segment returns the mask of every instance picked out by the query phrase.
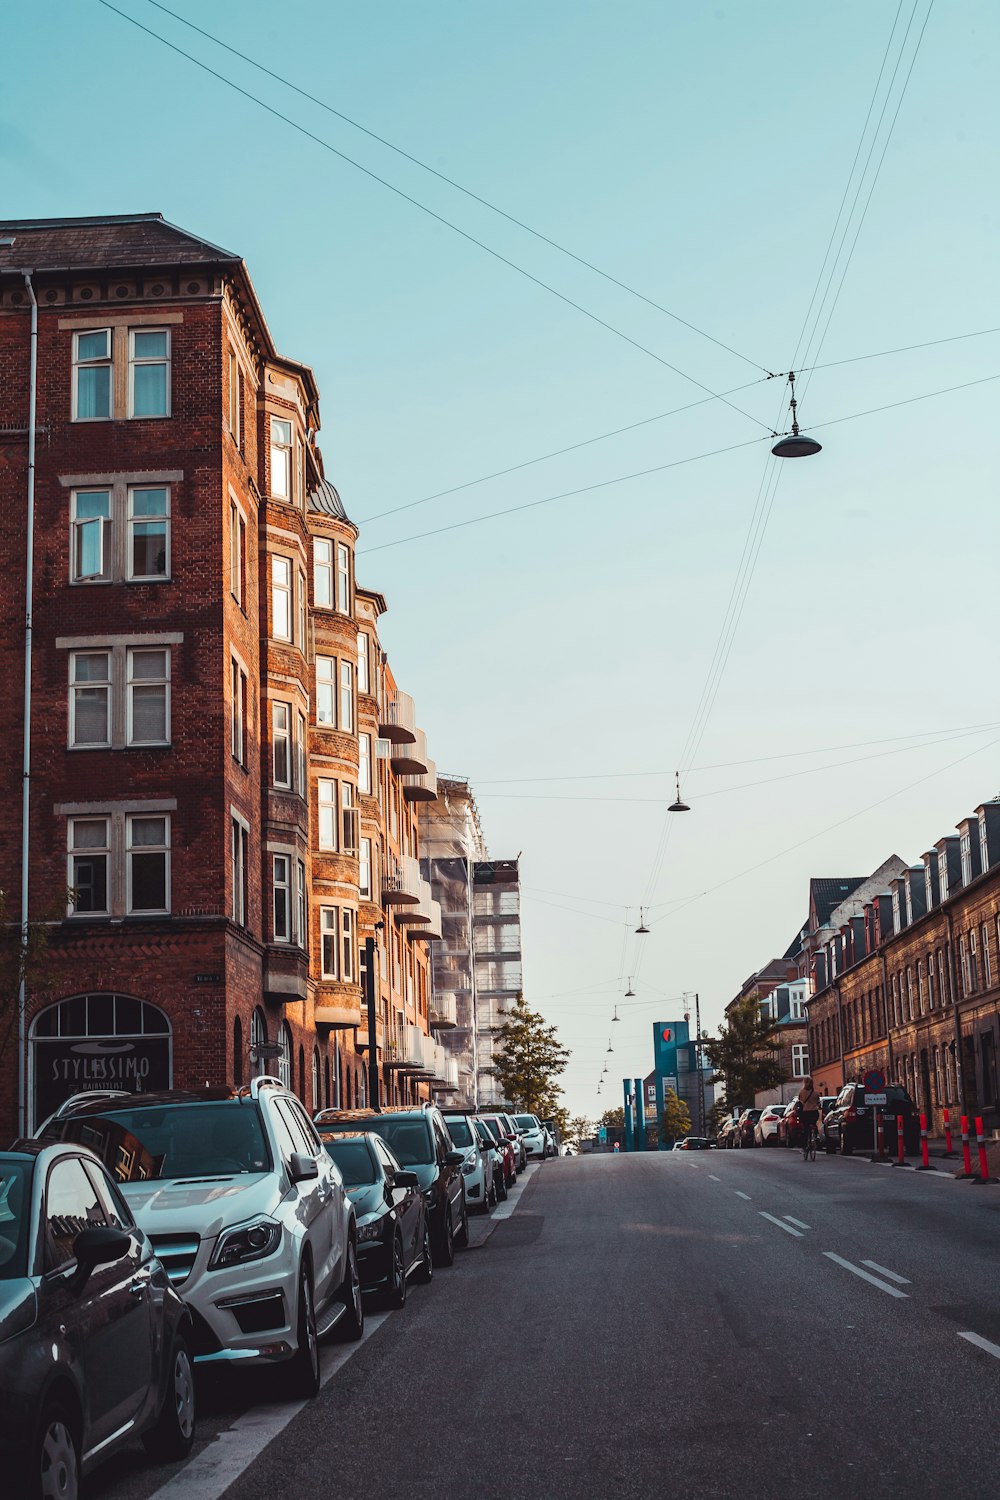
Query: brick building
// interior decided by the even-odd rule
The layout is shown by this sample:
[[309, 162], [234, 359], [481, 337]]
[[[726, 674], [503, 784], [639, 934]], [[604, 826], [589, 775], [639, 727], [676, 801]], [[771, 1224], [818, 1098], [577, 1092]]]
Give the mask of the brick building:
[[[9, 565], [0, 598], [0, 657], [6, 679], [19, 685], [0, 728], [0, 881], [10, 922], [21, 905], [21, 811], [31, 299], [37, 302], [37, 385], [28, 916], [48, 923], [50, 976], [38, 994], [29, 983], [23, 1077], [29, 1126], [73, 1090], [115, 1082], [145, 1088], [243, 1082], [254, 1069], [282, 1073], [309, 1106], [364, 1101], [367, 1034], [360, 1000], [366, 937], [377, 937], [377, 1035], [381, 1088], [388, 1099], [412, 1099], [453, 1081], [429, 1032], [429, 941], [440, 935], [439, 917], [417, 870], [420, 800], [434, 795], [433, 767], [378, 644], [376, 620], [385, 602], [354, 582], [355, 530], [323, 468], [318, 391], [310, 369], [277, 353], [243, 260], [151, 216], [0, 223], [0, 529]], [[0, 1054], [0, 1134], [13, 1131], [21, 1058], [12, 1042]], [[4, 994], [5, 1024], [17, 1006]]]
[[895, 857], [853, 894], [859, 910], [832, 914], [811, 955], [809, 1034], [814, 1073], [833, 1088], [874, 1066], [904, 1085], [938, 1130], [943, 1107], [985, 1117], [991, 1129], [1000, 1126], [997, 1055], [1000, 1044], [1000, 801], [987, 802], [924, 853], [919, 863], [907, 866]]

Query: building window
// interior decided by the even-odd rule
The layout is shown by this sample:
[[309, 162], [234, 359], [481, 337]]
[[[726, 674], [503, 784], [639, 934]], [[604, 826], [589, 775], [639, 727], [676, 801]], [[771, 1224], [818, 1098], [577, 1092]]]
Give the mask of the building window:
[[170, 825], [168, 817], [131, 815], [126, 818], [127, 842], [127, 883], [128, 898], [127, 909], [129, 913], [155, 913], [166, 912], [170, 910], [169, 869], [169, 841]]
[[290, 1028], [286, 1022], [282, 1022], [279, 1027], [278, 1040], [281, 1048], [281, 1052], [277, 1060], [277, 1075], [282, 1085], [287, 1089], [292, 1089], [292, 1040]]
[[372, 842], [370, 838], [362, 838], [360, 842], [359, 859], [359, 893], [362, 899], [372, 900]]
[[290, 877], [289, 873], [290, 861], [287, 855], [274, 855], [273, 860], [273, 932], [275, 942], [289, 942], [291, 938], [290, 923]]
[[73, 747], [105, 747], [111, 745], [111, 652], [72, 652], [70, 658], [70, 693], [69, 744]]
[[240, 389], [241, 385], [239, 361], [235, 352], [230, 348], [228, 362], [228, 421], [229, 429], [237, 446], [241, 447], [241, 410]]
[[68, 881], [71, 892], [71, 911], [76, 914], [105, 915], [109, 913], [110, 884], [109, 880], [110, 838], [108, 818], [74, 818], [69, 821], [68, 835], [69, 853]]
[[329, 539], [315, 538], [313, 543], [314, 551], [314, 603], [317, 607], [329, 609], [333, 607], [333, 569], [332, 556], [333, 544]]
[[307, 797], [306, 738], [306, 723], [305, 716], [297, 710], [296, 715], [295, 744], [296, 786], [301, 797]]
[[342, 965], [341, 977], [344, 982], [353, 982], [355, 978], [356, 928], [356, 913], [352, 908], [342, 908], [341, 919], [342, 949], [341, 958]]
[[170, 740], [170, 651], [162, 648], [150, 649], [127, 648], [127, 743], [131, 746], [168, 744]]
[[311, 1106], [313, 1111], [319, 1110], [322, 1103], [320, 1095], [320, 1061], [318, 1049], [314, 1047], [311, 1068]]
[[364, 631], [358, 634], [358, 665], [357, 684], [359, 693], [370, 694], [369, 638]]
[[808, 1047], [803, 1044], [793, 1044], [791, 1049], [792, 1057], [792, 1073], [795, 1078], [805, 1077], [809, 1070]]
[[947, 852], [946, 848], [938, 851], [939, 888], [940, 900], [943, 903], [949, 899], [949, 884]]
[[234, 815], [231, 820], [231, 869], [232, 891], [232, 917], [237, 926], [248, 928], [249, 902], [249, 826], [240, 818]]
[[928, 1010], [933, 1011], [936, 1003], [935, 992], [935, 962], [934, 953], [928, 955], [926, 963], [927, 997]]
[[316, 689], [317, 723], [331, 726], [335, 726], [335, 659], [324, 656], [316, 656]]
[[160, 417], [170, 415], [170, 382], [169, 378], [170, 340], [169, 330], [131, 329], [129, 337], [129, 414], [133, 417]]
[[109, 328], [73, 334], [73, 421], [108, 420], [111, 416], [112, 370], [111, 330]]
[[231, 500], [230, 505], [230, 590], [232, 595], [241, 606], [244, 604], [246, 591], [246, 522], [242, 512], [237, 504]]
[[333, 851], [337, 849], [336, 808], [336, 782], [325, 778], [319, 778], [317, 782], [318, 796], [318, 846], [320, 850]]
[[241, 1019], [238, 1015], [234, 1018], [233, 1031], [233, 1085], [238, 1088], [243, 1085], [244, 1077], [244, 1059], [243, 1028]]
[[89, 491], [73, 491], [71, 498], [71, 575], [74, 581], [111, 581], [111, 558], [112, 496], [109, 488]]
[[307, 949], [308, 927], [307, 908], [306, 875], [305, 865], [300, 859], [297, 863], [296, 905], [296, 940], [300, 948]]
[[276, 786], [288, 788], [291, 784], [290, 726], [291, 709], [288, 704], [275, 701], [272, 705], [272, 741], [273, 781]]
[[349, 549], [341, 544], [337, 544], [337, 607], [340, 612], [346, 614], [350, 614], [350, 556]]
[[292, 566], [289, 558], [275, 554], [272, 558], [271, 574], [272, 578], [272, 637], [279, 640], [292, 641]]
[[169, 572], [169, 490], [165, 486], [152, 487], [130, 487], [128, 493], [128, 531], [127, 576], [133, 580], [163, 579]]
[[270, 461], [271, 479], [270, 494], [276, 499], [291, 500], [291, 460], [292, 426], [291, 422], [272, 417], [270, 421]]
[[992, 986], [992, 968], [989, 947], [989, 931], [987, 922], [982, 922], [980, 929], [980, 953], [982, 972], [982, 980], [983, 988], [988, 989]]
[[968, 969], [970, 985], [968, 993], [975, 993], [979, 987], [978, 962], [978, 945], [976, 929], [971, 929], [968, 936]]
[[347, 732], [353, 732], [354, 726], [354, 692], [353, 669], [352, 664], [348, 661], [340, 661], [340, 700], [339, 704], [340, 712], [338, 728]]
[[359, 826], [355, 787], [347, 781], [341, 783], [342, 841], [341, 848], [346, 853], [353, 853], [357, 851]]
[[321, 977], [325, 980], [335, 980], [339, 977], [337, 961], [338, 955], [338, 941], [339, 909], [334, 907], [322, 907], [320, 911], [321, 943]]
[[231, 752], [233, 757], [245, 768], [247, 759], [247, 717], [248, 683], [247, 675], [236, 659], [231, 658], [231, 688], [232, 708], [231, 731]]
[[303, 654], [307, 654], [307, 605], [306, 576], [300, 570], [297, 576], [297, 642]]
[[370, 795], [372, 791], [372, 768], [371, 759], [372, 743], [371, 736], [367, 734], [360, 734], [359, 739], [359, 758], [358, 787], [360, 792]]

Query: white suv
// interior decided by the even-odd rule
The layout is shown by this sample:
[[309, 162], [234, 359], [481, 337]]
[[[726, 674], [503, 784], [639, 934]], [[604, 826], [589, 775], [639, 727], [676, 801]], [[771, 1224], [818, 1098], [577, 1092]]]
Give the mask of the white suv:
[[338, 1325], [349, 1339], [362, 1337], [363, 1313], [357, 1263], [355, 1214], [339, 1172], [297, 1098], [276, 1079], [265, 1077], [241, 1088], [68, 1100], [40, 1131], [45, 1138], [83, 1142], [97, 1152], [119, 1184], [134, 1215], [195, 1318], [194, 1349], [197, 1362], [289, 1363], [289, 1393], [312, 1395], [319, 1387], [319, 1339]]
[[524, 1145], [527, 1158], [545, 1159], [549, 1151], [545, 1130], [536, 1116], [532, 1114], [515, 1114], [513, 1118]]

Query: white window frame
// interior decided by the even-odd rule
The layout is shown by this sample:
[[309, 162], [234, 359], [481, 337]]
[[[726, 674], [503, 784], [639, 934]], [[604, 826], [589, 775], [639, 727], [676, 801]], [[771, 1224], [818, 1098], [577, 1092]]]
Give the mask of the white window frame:
[[305, 798], [308, 792], [307, 767], [307, 722], [304, 714], [297, 710], [295, 714], [295, 731], [294, 744], [295, 766], [295, 787], [301, 797]]
[[249, 823], [239, 814], [231, 809], [231, 839], [230, 864], [232, 883], [232, 897], [231, 914], [233, 923], [244, 930], [249, 930], [249, 870], [248, 866], [250, 831]]
[[[128, 415], [131, 420], [160, 420], [171, 417], [172, 412], [171, 386], [172, 346], [171, 329], [167, 327], [137, 325], [128, 329]], [[136, 414], [134, 410], [134, 374], [136, 366], [163, 365], [165, 369], [165, 408], [164, 412]], [[135, 335], [163, 334], [165, 338], [165, 354], [161, 356], [135, 356]]]
[[[340, 926], [339, 907], [321, 906], [320, 911], [320, 964], [321, 978], [325, 981], [339, 981]], [[332, 965], [327, 964], [328, 951], [333, 957]]]
[[355, 720], [354, 709], [354, 665], [348, 660], [342, 658], [339, 662], [338, 683], [338, 728], [349, 733], [353, 732]]
[[[148, 582], [162, 582], [171, 578], [171, 494], [169, 485], [136, 484], [127, 486], [126, 517], [126, 577], [129, 581]], [[133, 571], [133, 538], [135, 525], [161, 519], [164, 526], [164, 569], [162, 573], [139, 574]], [[134, 511], [134, 497], [137, 492], [163, 492], [164, 498], [164, 510], [161, 516], [135, 516]]]
[[333, 543], [329, 538], [315, 537], [313, 541], [314, 582], [313, 595], [314, 606], [318, 608], [333, 609]]
[[[91, 486], [72, 489], [70, 498], [71, 510], [70, 580], [74, 583], [108, 583], [112, 582], [113, 534], [115, 502], [112, 486]], [[100, 571], [92, 574], [77, 571], [84, 530], [95, 526], [99, 535]], [[108, 516], [79, 518], [78, 511], [79, 497], [102, 495], [107, 498]]]
[[809, 1054], [807, 1044], [800, 1044], [796, 1043], [791, 1046], [791, 1062], [793, 1078], [803, 1078], [809, 1075]]
[[359, 750], [358, 788], [360, 793], [371, 796], [373, 790], [372, 771], [372, 738], [370, 734], [363, 733], [358, 736]]
[[297, 859], [296, 864], [295, 916], [295, 941], [300, 948], [307, 949], [308, 943], [308, 909], [306, 867], [302, 859]]
[[[84, 919], [98, 918], [111, 915], [114, 905], [112, 850], [113, 846], [112, 820], [110, 815], [87, 816], [67, 818], [67, 888], [71, 893], [75, 888], [75, 877], [74, 860], [76, 856], [85, 857], [101, 856], [105, 857], [105, 905], [102, 910], [77, 911], [71, 897], [67, 910], [68, 915]], [[76, 825], [100, 823], [104, 825], [104, 842], [99, 845], [76, 847], [74, 842]]]
[[[112, 648], [96, 648], [69, 652], [69, 748], [90, 750], [112, 747], [114, 682], [114, 665]], [[99, 688], [105, 690], [105, 739], [98, 741], [77, 741], [77, 698], [80, 690]], [[106, 679], [76, 682], [76, 664], [79, 659], [103, 656], [107, 663]]]
[[[269, 494], [274, 499], [288, 503], [293, 503], [292, 447], [294, 426], [290, 418], [280, 417], [271, 414], [269, 418], [270, 482]], [[275, 431], [278, 426], [288, 429], [288, 442], [275, 440]], [[284, 482], [284, 491], [276, 487], [276, 478], [280, 468]]]
[[357, 678], [357, 690], [359, 694], [370, 695], [370, 656], [369, 637], [365, 631], [360, 631], [357, 639], [358, 655]]
[[248, 740], [249, 686], [248, 675], [240, 659], [234, 655], [231, 658], [231, 755], [245, 769], [248, 761]]
[[357, 962], [357, 913], [351, 908], [344, 906], [341, 910], [341, 977], [344, 983], [354, 982]]
[[[71, 398], [72, 422], [112, 421], [114, 412], [114, 348], [113, 333], [111, 327], [97, 327], [90, 329], [82, 329], [74, 331], [72, 345], [72, 375]], [[78, 404], [79, 391], [78, 376], [80, 369], [107, 367], [109, 371], [108, 392], [108, 415], [83, 417], [79, 415]], [[106, 339], [107, 355], [99, 358], [79, 359], [79, 343], [81, 338], [95, 335], [104, 332]]]
[[351, 614], [351, 608], [350, 549], [345, 545], [338, 542], [336, 548], [336, 609], [343, 614]]
[[356, 854], [359, 840], [359, 815], [357, 801], [357, 791], [353, 784], [345, 780], [340, 783], [341, 829], [341, 850], [346, 854]]
[[372, 875], [372, 839], [367, 837], [362, 837], [359, 842], [359, 894], [361, 898], [369, 901], [373, 900]]
[[[289, 703], [275, 699], [272, 703], [272, 782], [275, 787], [291, 789], [293, 765], [292, 750], [292, 708]], [[279, 776], [278, 763], [278, 749], [281, 744], [284, 748], [285, 776]], [[285, 718], [283, 728], [279, 722], [282, 716]]]
[[318, 724], [333, 728], [337, 728], [337, 658], [325, 655], [317, 655], [315, 662], [316, 690], [316, 711]]
[[230, 491], [230, 594], [243, 609], [245, 606], [247, 567], [246, 548], [247, 526], [246, 515], [234, 495]]
[[[156, 645], [146, 646], [136, 644], [126, 647], [126, 742], [129, 747], [154, 746], [171, 745], [171, 652], [169, 647]], [[164, 737], [160, 739], [136, 739], [134, 731], [134, 688], [161, 685], [163, 689], [164, 721]], [[164, 672], [162, 678], [135, 678], [133, 668], [136, 655], [150, 655], [155, 652], [164, 656]]]
[[240, 364], [238, 355], [233, 347], [229, 345], [228, 396], [228, 424], [229, 430], [237, 447], [241, 446], [242, 415], [239, 391], [240, 383]]
[[[169, 813], [134, 813], [125, 815], [126, 830], [125, 853], [126, 875], [126, 911], [128, 915], [154, 915], [169, 914], [171, 907], [171, 864], [170, 849], [171, 821]], [[133, 874], [132, 857], [135, 852], [150, 853], [162, 853], [164, 865], [164, 889], [165, 903], [164, 907], [136, 909], [133, 902]], [[157, 845], [134, 845], [132, 839], [133, 827], [136, 822], [148, 822], [162, 820], [164, 827], [164, 841]]]
[[[338, 837], [338, 805], [337, 781], [327, 778], [317, 778], [317, 848], [324, 852], [337, 852], [339, 848]], [[325, 836], [326, 829], [330, 830], [328, 840]]]
[[[272, 919], [273, 941], [280, 943], [290, 943], [292, 939], [291, 922], [292, 911], [291, 868], [291, 857], [287, 854], [273, 854], [272, 859]], [[284, 923], [279, 922], [279, 892], [283, 892], [284, 906]], [[283, 871], [279, 874], [279, 866], [283, 866]]]
[[297, 643], [304, 656], [307, 654], [307, 582], [305, 573], [300, 569], [296, 574], [297, 587], [295, 603], [296, 607]]
[[[273, 553], [271, 559], [271, 605], [272, 627], [271, 634], [273, 639], [289, 643], [293, 642], [294, 620], [294, 572], [291, 558], [283, 554]], [[279, 631], [279, 613], [277, 602], [279, 595], [285, 600], [283, 610], [288, 633]], [[286, 579], [280, 579], [278, 575], [282, 568], [286, 571]]]

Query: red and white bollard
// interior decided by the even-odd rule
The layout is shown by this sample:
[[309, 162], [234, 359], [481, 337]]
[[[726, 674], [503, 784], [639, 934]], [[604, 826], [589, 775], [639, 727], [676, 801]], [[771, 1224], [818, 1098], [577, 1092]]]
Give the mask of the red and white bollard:
[[972, 1179], [980, 1186], [997, 1180], [990, 1177], [988, 1167], [983, 1121], [982, 1117], [976, 1117], [975, 1122], [979, 1161], [979, 1176]]
[[922, 1171], [933, 1170], [930, 1165], [929, 1158], [928, 1129], [926, 1112], [920, 1112], [920, 1135], [921, 1165], [915, 1170]]
[[963, 1158], [963, 1171], [954, 1175], [961, 1179], [972, 1179], [974, 1175], [972, 1168], [971, 1154], [967, 1116], [962, 1115], [960, 1119], [961, 1138]]
[[907, 1167], [905, 1156], [905, 1141], [904, 1118], [902, 1114], [897, 1114], [896, 1118], [897, 1134], [897, 1160], [893, 1165], [899, 1167]]
[[953, 1149], [953, 1147], [949, 1108], [943, 1108], [943, 1122], [945, 1138], [945, 1156], [950, 1157], [956, 1155]]

